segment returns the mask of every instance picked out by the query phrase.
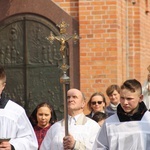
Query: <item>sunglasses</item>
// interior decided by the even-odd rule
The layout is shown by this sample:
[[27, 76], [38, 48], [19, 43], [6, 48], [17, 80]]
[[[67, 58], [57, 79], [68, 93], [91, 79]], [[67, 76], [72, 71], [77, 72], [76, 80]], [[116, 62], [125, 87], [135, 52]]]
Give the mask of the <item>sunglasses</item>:
[[98, 102], [94, 101], [90, 103], [93, 105], [96, 105], [96, 102], [98, 104], [102, 104], [103, 101], [96, 101]]

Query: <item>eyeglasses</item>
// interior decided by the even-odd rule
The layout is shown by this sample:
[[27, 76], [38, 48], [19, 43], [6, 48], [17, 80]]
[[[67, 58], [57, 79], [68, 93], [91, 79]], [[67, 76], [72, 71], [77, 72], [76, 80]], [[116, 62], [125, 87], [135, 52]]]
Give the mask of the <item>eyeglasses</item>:
[[93, 105], [96, 105], [96, 103], [100, 105], [100, 103], [101, 105], [103, 101], [96, 101], [98, 102], [94, 101], [90, 103]]

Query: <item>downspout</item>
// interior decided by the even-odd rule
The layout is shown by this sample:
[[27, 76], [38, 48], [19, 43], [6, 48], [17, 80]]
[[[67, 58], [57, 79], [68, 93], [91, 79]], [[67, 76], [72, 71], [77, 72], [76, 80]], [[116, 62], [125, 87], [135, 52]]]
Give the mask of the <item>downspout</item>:
[[126, 79], [130, 78], [129, 77], [129, 26], [128, 21], [129, 23], [128, 16], [128, 0], [126, 0]]

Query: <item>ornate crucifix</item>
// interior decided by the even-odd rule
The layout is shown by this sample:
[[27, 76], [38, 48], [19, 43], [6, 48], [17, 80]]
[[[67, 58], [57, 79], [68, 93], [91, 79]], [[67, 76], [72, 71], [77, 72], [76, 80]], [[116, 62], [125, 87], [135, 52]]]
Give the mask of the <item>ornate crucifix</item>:
[[75, 33], [73, 35], [69, 35], [66, 33], [66, 29], [69, 25], [64, 21], [63, 21], [58, 25], [57, 25], [60, 29], [60, 34], [59, 36], [55, 36], [52, 32], [50, 32], [50, 36], [46, 38], [51, 42], [52, 44], [54, 40], [56, 40], [60, 42], [60, 52], [62, 56], [62, 64], [60, 68], [62, 70], [63, 74], [60, 79], [60, 83], [64, 84], [63, 85], [63, 90], [64, 106], [64, 112], [65, 128], [65, 135], [68, 135], [68, 114], [67, 99], [66, 92], [67, 94], [66, 88], [67, 90], [66, 86], [70, 83], [70, 79], [68, 75], [67, 77], [67, 70], [69, 69], [69, 65], [66, 64], [66, 42], [70, 40], [71, 39], [75, 40], [74, 41], [74, 43], [77, 43], [75, 42], [81, 38]]

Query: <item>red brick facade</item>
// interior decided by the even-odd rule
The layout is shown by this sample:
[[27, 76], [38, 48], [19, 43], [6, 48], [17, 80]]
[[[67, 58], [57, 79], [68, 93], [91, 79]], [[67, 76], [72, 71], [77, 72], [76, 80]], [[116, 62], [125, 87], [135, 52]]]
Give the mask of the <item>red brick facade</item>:
[[125, 80], [129, 78], [134, 78], [138, 79], [142, 83], [143, 83], [148, 74], [147, 68], [150, 63], [150, 14], [149, 12], [150, 8], [150, 4], [149, 0], [84, 0], [53, 0], [54, 4], [55, 3], [70, 15], [74, 18], [79, 21], [79, 33], [82, 38], [80, 41], [80, 88], [85, 94], [88, 100], [91, 94], [96, 91], [102, 91], [104, 94], [106, 89], [110, 84], [121, 84]]

